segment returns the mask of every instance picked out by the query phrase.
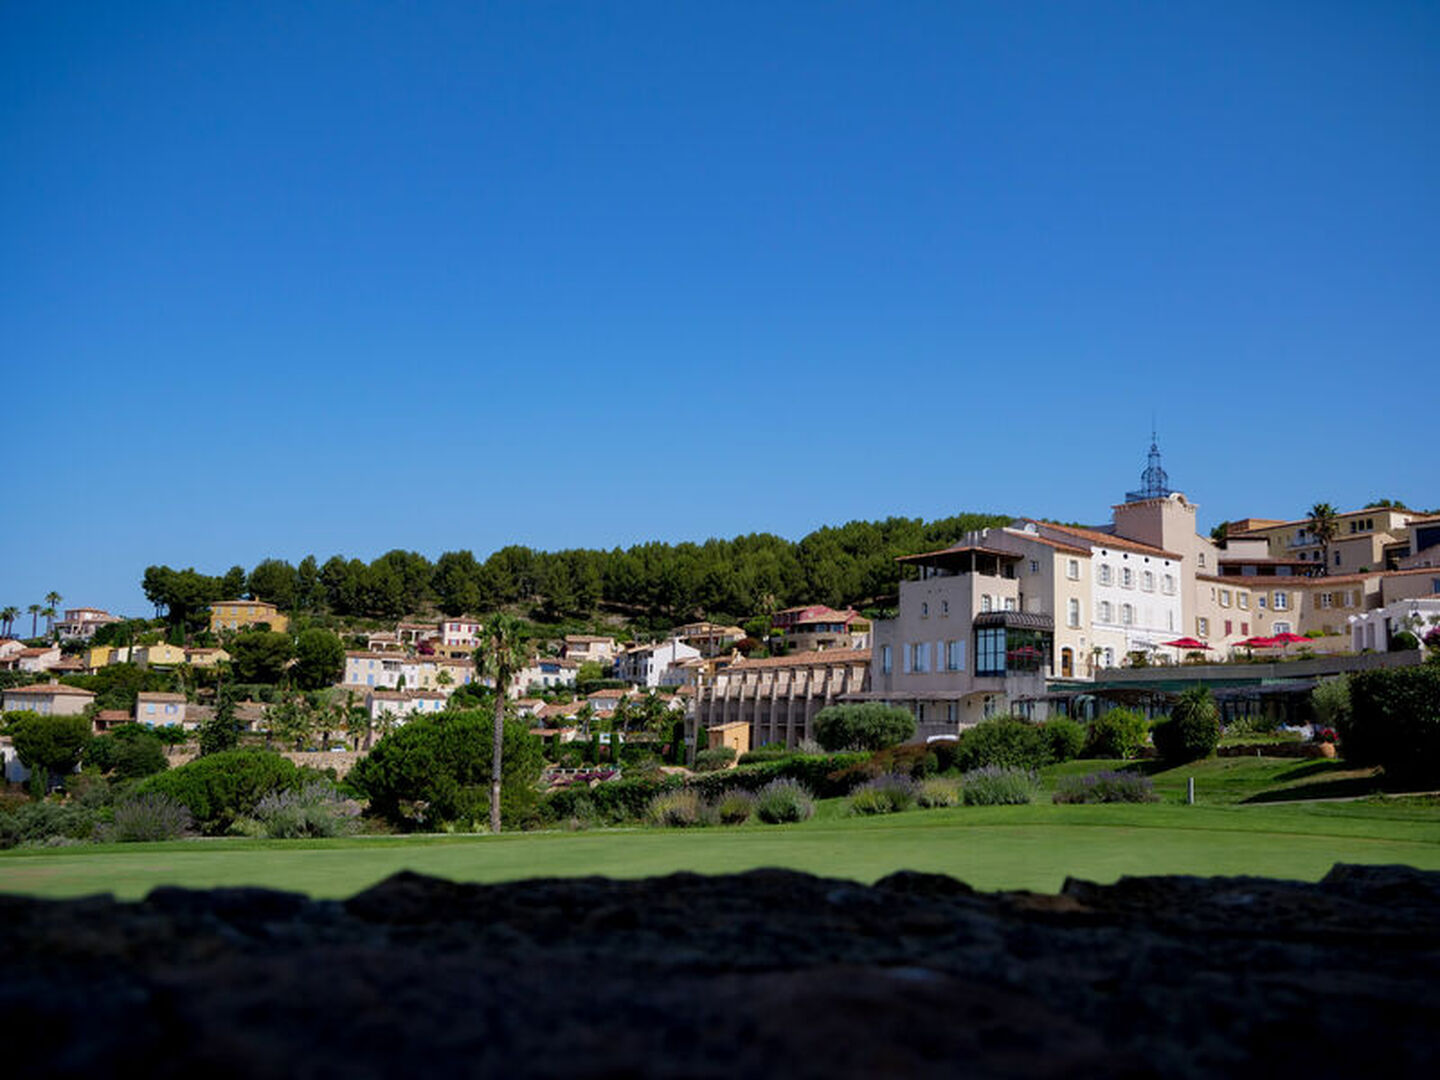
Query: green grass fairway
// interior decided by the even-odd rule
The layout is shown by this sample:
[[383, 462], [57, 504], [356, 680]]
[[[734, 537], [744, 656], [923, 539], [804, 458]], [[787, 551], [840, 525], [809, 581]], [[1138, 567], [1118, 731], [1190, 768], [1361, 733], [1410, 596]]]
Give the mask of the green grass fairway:
[[0, 856], [0, 891], [57, 897], [107, 892], [136, 899], [160, 883], [197, 887], [260, 885], [329, 897], [346, 897], [403, 868], [468, 882], [595, 874], [632, 878], [684, 870], [714, 874], [776, 865], [868, 882], [901, 868], [946, 873], [982, 889], [1057, 890], [1067, 875], [1102, 881], [1135, 874], [1249, 874], [1315, 880], [1336, 862], [1397, 863], [1440, 870], [1440, 809], [1429, 803], [1336, 803], [1276, 806], [1052, 806], [957, 808], [864, 819], [844, 817], [842, 804], [833, 801], [816, 819], [798, 826], [692, 830], [635, 829], [472, 837], [385, 837], [309, 842], [206, 841], [7, 852]]

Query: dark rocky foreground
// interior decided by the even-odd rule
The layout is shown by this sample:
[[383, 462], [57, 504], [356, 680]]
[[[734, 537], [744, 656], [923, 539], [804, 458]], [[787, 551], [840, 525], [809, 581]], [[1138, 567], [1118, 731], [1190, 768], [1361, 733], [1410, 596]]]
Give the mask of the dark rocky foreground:
[[687, 874], [628, 883], [594, 879], [473, 886], [402, 874], [342, 904], [261, 890], [158, 890], [140, 904], [98, 898], [61, 902], [0, 897], [0, 1026], [9, 1076], [286, 1077], [448, 1076], [687, 1077], [1092, 1076], [1434, 1077], [1440, 1074], [1440, 873], [1339, 866], [1317, 886], [1261, 879], [1142, 878], [1106, 886], [1070, 881], [1059, 896], [975, 893], [950, 878], [900, 873], [870, 887], [775, 870], [712, 879]]

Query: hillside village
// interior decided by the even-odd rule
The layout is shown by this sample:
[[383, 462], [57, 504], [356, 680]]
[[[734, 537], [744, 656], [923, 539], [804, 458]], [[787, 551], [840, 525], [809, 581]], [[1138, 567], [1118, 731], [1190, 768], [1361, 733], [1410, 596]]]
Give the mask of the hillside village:
[[[800, 745], [813, 738], [813, 716], [826, 705], [870, 701], [902, 705], [916, 717], [918, 738], [949, 738], [993, 715], [1088, 717], [1109, 701], [1145, 705], [1197, 680], [1212, 685], [1227, 716], [1298, 709], [1318, 678], [1377, 664], [1419, 660], [1420, 650], [1440, 646], [1440, 515], [1381, 505], [1290, 520], [1250, 517], [1201, 534], [1194, 501], [1172, 489], [1153, 443], [1140, 487], [1115, 505], [1106, 524], [1085, 528], [1025, 517], [969, 530], [946, 546], [899, 555], [898, 593], [863, 611], [814, 602], [750, 614], [741, 625], [696, 619], [647, 635], [621, 620], [557, 634], [535, 622], [529, 659], [505, 689], [514, 711], [554, 744], [626, 736], [627, 715], [644, 716], [644, 737], [695, 748]], [[299, 746], [356, 748], [411, 718], [483, 701], [494, 687], [475, 668], [485, 617], [467, 613], [426, 619], [409, 612], [391, 622], [286, 611], [257, 593], [209, 601], [190, 619], [127, 620], [95, 608], [56, 609], [54, 594], [28, 612], [47, 629], [24, 640], [13, 636], [19, 609], [0, 611], [0, 667], [4, 710], [91, 717], [96, 733], [130, 722], [194, 732], [228, 699], [244, 730], [268, 732], [289, 701], [308, 717], [283, 727]]]

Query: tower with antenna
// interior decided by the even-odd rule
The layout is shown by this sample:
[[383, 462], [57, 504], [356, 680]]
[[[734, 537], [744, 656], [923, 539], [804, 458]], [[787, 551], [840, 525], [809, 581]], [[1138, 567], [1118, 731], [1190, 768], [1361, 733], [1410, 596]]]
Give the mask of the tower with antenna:
[[1173, 493], [1173, 489], [1169, 487], [1168, 476], [1161, 464], [1161, 459], [1155, 427], [1152, 420], [1152, 439], [1147, 460], [1147, 465], [1142, 474], [1140, 488], [1135, 491], [1127, 492], [1125, 502], [1130, 503], [1166, 497]]

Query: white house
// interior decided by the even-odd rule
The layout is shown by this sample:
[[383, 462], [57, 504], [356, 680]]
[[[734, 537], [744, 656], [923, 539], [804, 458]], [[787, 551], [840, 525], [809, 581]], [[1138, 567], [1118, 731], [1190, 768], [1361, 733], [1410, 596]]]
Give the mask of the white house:
[[386, 711], [401, 722], [415, 715], [431, 715], [445, 711], [447, 696], [435, 690], [409, 690], [399, 691], [375, 690], [366, 695], [366, 708], [372, 721], [379, 720]]
[[652, 688], [662, 685], [677, 686], [685, 683], [685, 672], [680, 666], [683, 661], [696, 659], [701, 656], [700, 650], [675, 639], [664, 642], [633, 646], [618, 654], [615, 661], [615, 678]]
[[1390, 650], [1390, 642], [1392, 635], [1406, 630], [1423, 642], [1426, 635], [1440, 625], [1440, 596], [1399, 600], [1380, 608], [1348, 616], [1353, 651], [1386, 652]]

